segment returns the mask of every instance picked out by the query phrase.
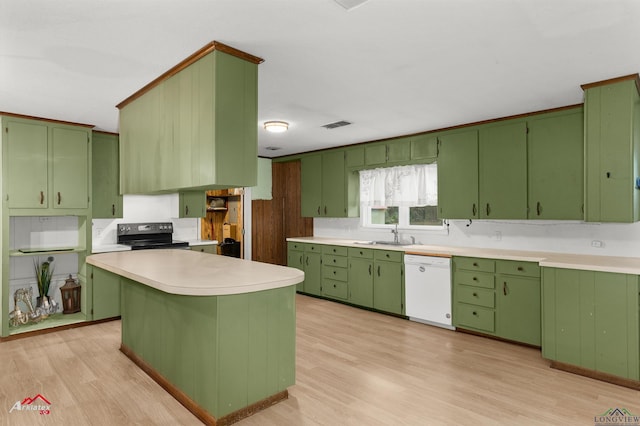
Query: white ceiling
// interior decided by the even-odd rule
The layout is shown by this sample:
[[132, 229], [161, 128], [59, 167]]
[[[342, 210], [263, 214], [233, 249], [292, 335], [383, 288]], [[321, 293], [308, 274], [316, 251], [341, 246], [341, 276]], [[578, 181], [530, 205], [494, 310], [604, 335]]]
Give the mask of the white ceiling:
[[[402, 135], [486, 119], [579, 103], [582, 99], [581, 84], [640, 72], [640, 0], [371, 0], [348, 11], [332, 0], [4, 0], [0, 1], [0, 111], [92, 124], [101, 130], [118, 132], [118, 113], [115, 105], [213, 39], [265, 59], [259, 67], [259, 123], [269, 120], [288, 120], [291, 129], [283, 134], [268, 134], [259, 127], [259, 154], [270, 157]], [[320, 126], [339, 120], [351, 121], [353, 125], [328, 131]], [[269, 146], [281, 147], [278, 151], [265, 150]]]

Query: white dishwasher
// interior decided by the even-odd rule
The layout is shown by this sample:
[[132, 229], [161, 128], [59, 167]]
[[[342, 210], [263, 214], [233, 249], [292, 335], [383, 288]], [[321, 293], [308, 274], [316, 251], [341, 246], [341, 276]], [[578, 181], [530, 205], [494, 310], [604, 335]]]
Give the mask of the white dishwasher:
[[409, 319], [415, 321], [450, 329], [454, 329], [451, 316], [452, 307], [451, 284], [451, 258], [423, 255], [404, 255], [405, 271], [405, 312]]

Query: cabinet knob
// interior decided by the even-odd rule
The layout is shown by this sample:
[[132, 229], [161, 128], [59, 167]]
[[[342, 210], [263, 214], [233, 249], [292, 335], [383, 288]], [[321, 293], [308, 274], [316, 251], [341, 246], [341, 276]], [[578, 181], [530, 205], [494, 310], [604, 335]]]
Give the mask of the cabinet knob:
[[474, 267], [478, 267], [479, 266], [477, 262], [474, 262], [473, 265]]
[[476, 311], [474, 311], [473, 310], [472, 315], [477, 316], [478, 315]]
[[472, 280], [474, 281], [478, 281], [478, 278], [477, 277], [473, 277]]
[[472, 295], [475, 297], [477, 297], [478, 296], [476, 292], [475, 291]]
[[516, 269], [521, 272], [525, 270], [524, 269], [522, 266], [520, 266]]

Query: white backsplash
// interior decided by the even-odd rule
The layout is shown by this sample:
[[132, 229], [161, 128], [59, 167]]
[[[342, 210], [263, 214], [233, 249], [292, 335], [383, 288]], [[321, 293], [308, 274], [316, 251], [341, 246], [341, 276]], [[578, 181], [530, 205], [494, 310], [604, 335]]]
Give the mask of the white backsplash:
[[[625, 256], [636, 257], [640, 256], [640, 223], [629, 224], [589, 223], [574, 221], [526, 221], [508, 220], [496, 221], [478, 220], [471, 222], [464, 220], [450, 220], [448, 230], [432, 232], [404, 229], [399, 229], [400, 239], [410, 241], [412, 235], [419, 244], [523, 250], [614, 256]], [[361, 227], [359, 218], [336, 219], [322, 218], [314, 218], [314, 236], [361, 240], [392, 240], [393, 236], [388, 229], [375, 229]]]
[[195, 240], [200, 238], [200, 220], [193, 218], [178, 218], [178, 194], [167, 194], [163, 195], [123, 195], [123, 218], [115, 219], [93, 219], [92, 224], [93, 246], [100, 246], [116, 244], [117, 236], [116, 231], [118, 223], [159, 222], [172, 222], [174, 229], [173, 238], [177, 240]]

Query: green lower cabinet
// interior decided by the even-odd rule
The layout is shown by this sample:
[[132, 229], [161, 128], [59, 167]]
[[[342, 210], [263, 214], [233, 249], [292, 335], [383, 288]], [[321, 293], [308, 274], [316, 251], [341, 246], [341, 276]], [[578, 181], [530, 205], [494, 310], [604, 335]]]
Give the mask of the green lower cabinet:
[[321, 295], [322, 273], [322, 246], [317, 244], [293, 242], [288, 242], [288, 266], [296, 268], [305, 272], [305, 280], [301, 283], [297, 284], [296, 291], [316, 295]]
[[349, 279], [347, 265], [348, 265], [347, 248], [342, 246], [322, 246], [322, 295], [327, 297], [346, 301], [348, 298], [348, 283]]
[[99, 320], [121, 316], [121, 289], [120, 276], [99, 268], [93, 268], [89, 266], [92, 269], [90, 275], [92, 282], [93, 314], [93, 320]]
[[543, 302], [542, 321], [542, 353], [544, 358], [604, 373], [635, 380], [640, 380], [640, 294], [638, 275], [564, 269], [560, 268], [543, 268], [543, 277], [542, 298]]
[[373, 277], [373, 308], [379, 310], [400, 315], [404, 313], [404, 269], [402, 261], [403, 256], [403, 252], [391, 251], [375, 250], [374, 254]]
[[540, 278], [518, 277], [499, 274], [496, 278], [497, 284], [497, 331], [500, 337], [511, 340], [537, 346], [541, 346], [541, 329]]
[[[350, 258], [349, 263], [349, 302], [361, 306], [371, 308], [373, 307], [373, 256], [371, 252], [371, 258], [351, 258], [351, 249], [349, 249]], [[357, 251], [362, 250], [353, 249]]]
[[541, 346], [541, 323], [540, 268], [537, 263], [462, 257], [453, 257], [454, 326], [491, 335], [513, 341], [537, 346]]

